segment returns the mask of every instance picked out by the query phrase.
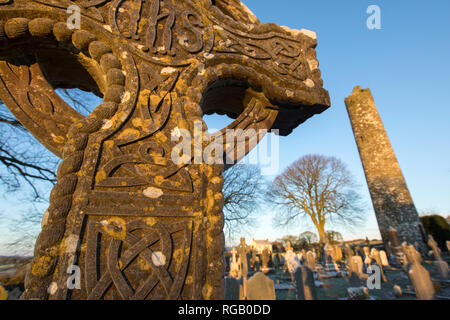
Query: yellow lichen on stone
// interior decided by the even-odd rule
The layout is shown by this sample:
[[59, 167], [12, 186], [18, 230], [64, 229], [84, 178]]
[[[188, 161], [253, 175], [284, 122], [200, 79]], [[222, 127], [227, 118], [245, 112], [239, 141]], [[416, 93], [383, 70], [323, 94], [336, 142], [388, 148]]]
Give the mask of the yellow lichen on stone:
[[145, 220], [146, 224], [152, 227], [153, 226], [158, 222], [156, 218], [151, 217], [146, 219]]
[[151, 265], [143, 258], [139, 256], [137, 260], [140, 270], [145, 271], [150, 271], [151, 269]]
[[106, 172], [103, 170], [101, 170], [97, 172], [95, 180], [97, 184], [98, 183], [104, 180], [106, 180], [107, 176]]
[[102, 223], [104, 231], [109, 234], [113, 238], [121, 240], [125, 240], [126, 236], [126, 222], [124, 219], [118, 218], [112, 218]]
[[206, 284], [203, 286], [202, 293], [204, 300], [210, 300], [213, 292], [213, 288], [210, 284]]
[[34, 276], [41, 277], [47, 276], [52, 266], [53, 258], [48, 256], [42, 256], [37, 263], [34, 264], [32, 268], [32, 273]]
[[8, 296], [8, 292], [1, 286], [0, 287], [0, 301], [2, 301], [7, 300]]
[[140, 131], [139, 131], [135, 129], [126, 129], [117, 137], [122, 140], [131, 139], [138, 139], [140, 136]]

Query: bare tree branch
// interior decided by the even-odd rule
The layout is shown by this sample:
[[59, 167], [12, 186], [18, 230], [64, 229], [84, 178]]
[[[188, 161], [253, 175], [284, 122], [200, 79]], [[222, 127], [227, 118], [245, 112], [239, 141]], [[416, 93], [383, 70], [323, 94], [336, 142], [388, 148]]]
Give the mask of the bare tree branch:
[[356, 190], [356, 186], [350, 173], [343, 162], [333, 157], [327, 157], [319, 155], [308, 155], [295, 162], [274, 180], [267, 194], [272, 204], [277, 210], [278, 214], [275, 218], [275, 225], [280, 226], [288, 226], [300, 220], [311, 222], [317, 229], [321, 242], [327, 242], [325, 230], [326, 225], [343, 225], [348, 227], [357, 226], [364, 222], [362, 198]]

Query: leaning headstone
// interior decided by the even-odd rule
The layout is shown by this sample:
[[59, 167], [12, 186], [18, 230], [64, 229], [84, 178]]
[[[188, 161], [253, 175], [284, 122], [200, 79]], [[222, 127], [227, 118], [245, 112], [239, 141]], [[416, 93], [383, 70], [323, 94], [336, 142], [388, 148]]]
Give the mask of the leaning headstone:
[[373, 248], [372, 249], [370, 253], [370, 257], [375, 261], [379, 268], [381, 273], [381, 277], [383, 282], [387, 282], [387, 279], [384, 272], [383, 267], [383, 263], [382, 265], [380, 254], [377, 249]]
[[449, 271], [449, 267], [447, 262], [442, 259], [441, 251], [437, 243], [432, 236], [433, 235], [429, 235], [429, 238], [428, 245], [432, 248], [434, 257], [436, 261], [432, 261], [437, 268], [439, 272], [444, 279], [448, 278]]
[[389, 262], [386, 251], [382, 250], [379, 252], [380, 256], [381, 262], [384, 267], [389, 267]]
[[275, 288], [274, 283], [271, 279], [266, 276], [261, 272], [257, 272], [253, 277], [248, 280], [247, 285], [247, 300], [276, 300]]
[[352, 287], [347, 289], [349, 300], [369, 300], [370, 298], [370, 296], [369, 291], [367, 287]]
[[310, 270], [315, 271], [316, 269], [316, 259], [314, 253], [312, 251], [308, 251], [306, 254], [306, 265]]
[[411, 245], [407, 245], [405, 244], [403, 248], [406, 257], [408, 261], [411, 265], [410, 269], [408, 273], [410, 279], [414, 287], [416, 294], [417, 299], [422, 300], [433, 300], [435, 295], [435, 291], [429, 272], [421, 265], [422, 258], [419, 252]]
[[240, 285], [238, 280], [232, 277], [225, 277], [225, 295], [224, 300], [239, 300], [239, 295]]
[[363, 262], [361, 257], [359, 256], [353, 256], [350, 260], [349, 264], [348, 265], [348, 276], [350, 284], [354, 287], [359, 287], [363, 285], [366, 281], [368, 277], [367, 275], [363, 273]]
[[341, 247], [339, 246], [335, 246], [335, 261], [338, 262], [336, 261], [341, 261], [343, 258], [343, 252]]
[[317, 300], [315, 281], [313, 272], [306, 266], [298, 267], [294, 275], [296, 284], [297, 292], [297, 300]]
[[397, 229], [390, 227], [387, 233], [389, 241], [390, 249], [392, 253], [393, 259], [394, 257], [393, 261], [395, 265], [405, 265], [405, 260], [406, 260], [398, 234]]

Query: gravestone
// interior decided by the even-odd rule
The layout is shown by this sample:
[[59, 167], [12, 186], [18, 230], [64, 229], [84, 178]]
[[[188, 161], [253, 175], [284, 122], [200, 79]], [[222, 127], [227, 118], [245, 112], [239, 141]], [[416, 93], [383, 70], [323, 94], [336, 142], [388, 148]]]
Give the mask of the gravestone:
[[338, 262], [342, 260], [343, 259], [343, 255], [342, 248], [340, 246], [336, 246], [334, 247], [335, 251], [335, 261]]
[[347, 267], [348, 269], [348, 276], [347, 274], [350, 284], [354, 287], [359, 287], [365, 284], [368, 277], [368, 275], [364, 274], [363, 271], [363, 262], [361, 256], [356, 255], [351, 258], [349, 263]]
[[386, 283], [387, 281], [387, 279], [384, 272], [381, 257], [379, 252], [376, 248], [372, 248], [370, 253], [370, 257], [375, 261], [377, 266], [379, 267], [381, 274], [382, 281]]
[[262, 267], [261, 271], [266, 274], [270, 271], [269, 268], [270, 257], [270, 253], [268, 249], [266, 248], [265, 247], [262, 253]]
[[389, 240], [388, 231], [390, 227], [394, 227], [398, 232], [401, 238], [406, 237], [409, 243], [418, 242], [421, 249], [425, 249], [423, 238], [425, 233], [403, 175], [376, 106], [370, 89], [363, 89], [357, 85], [349, 97], [345, 99], [346, 106], [358, 147], [373, 205], [384, 244], [386, 245]]
[[382, 265], [385, 267], [390, 267], [389, 262], [386, 251], [382, 250], [379, 251], [381, 252], [379, 252]]
[[240, 240], [240, 244], [238, 247], [239, 258], [240, 264], [240, 274], [242, 278], [243, 282], [243, 294], [244, 298], [247, 297], [247, 287], [248, 267], [248, 259], [247, 254], [250, 250], [250, 247], [246, 245], [245, 238], [241, 238]]
[[370, 256], [370, 251], [369, 247], [365, 247], [363, 248], [364, 256], [364, 263], [366, 270], [372, 263], [372, 258]]
[[261, 272], [254, 274], [254, 276], [248, 280], [247, 287], [247, 300], [276, 300], [276, 297], [274, 283], [271, 279], [266, 276]]
[[421, 265], [422, 259], [420, 253], [416, 250], [414, 246], [404, 244], [403, 248], [406, 257], [408, 261], [411, 265], [408, 274], [411, 281], [414, 287], [416, 294], [417, 299], [422, 300], [433, 300], [435, 295], [435, 291], [429, 272]]
[[294, 282], [294, 275], [295, 271], [299, 266], [300, 268], [300, 263], [298, 258], [296, 254], [294, 252], [292, 247], [291, 246], [290, 242], [288, 242], [287, 245], [285, 256], [285, 261], [286, 267], [291, 277], [291, 282]]
[[[240, 1], [216, 0], [89, 1], [73, 0], [0, 0], [0, 98], [22, 124], [47, 148], [63, 160], [58, 170], [58, 181], [50, 196], [50, 206], [44, 215], [42, 231], [37, 239], [32, 267], [26, 282], [25, 299], [220, 299], [224, 297], [223, 256], [225, 244], [223, 229], [223, 159], [232, 165], [245, 156], [270, 129], [278, 129], [283, 137], [313, 115], [323, 113], [330, 105], [329, 93], [324, 90], [315, 50], [317, 40], [314, 32], [261, 23]], [[87, 118], [75, 111], [55, 93], [54, 88], [79, 88], [103, 97], [103, 101]], [[203, 114], [228, 114], [236, 120], [226, 128], [211, 135], [202, 119]], [[84, 279], [81, 290], [72, 290], [65, 285], [70, 276], [65, 270], [78, 266]], [[67, 8], [78, 5], [80, 16], [80, 26], [69, 25]], [[233, 143], [224, 140], [229, 128], [234, 130]], [[241, 139], [240, 129], [244, 130], [245, 139]]]
[[432, 235], [429, 235], [428, 245], [432, 248], [433, 254], [436, 261], [432, 261], [438, 270], [440, 274], [444, 279], [448, 279], [449, 270], [448, 263], [442, 259], [441, 250], [438, 245], [436, 241], [434, 239]]
[[314, 274], [312, 270], [305, 266], [300, 266], [302, 267], [297, 268], [294, 275], [297, 291], [297, 300], [317, 300], [317, 297], [315, 283]]
[[398, 233], [396, 229], [392, 227], [391, 226], [388, 230], [387, 234], [389, 241], [389, 246], [393, 255], [393, 262], [397, 265], [404, 265], [406, 258], [403, 251], [402, 245], [398, 236]]
[[315, 271], [316, 269], [316, 258], [313, 252], [312, 251], [308, 251], [306, 254], [306, 265], [310, 270]]
[[240, 300], [240, 285], [238, 280], [232, 277], [225, 277], [225, 296], [224, 300]]
[[367, 287], [352, 287], [347, 289], [348, 295], [349, 300], [369, 300], [370, 298], [370, 296], [369, 291]]
[[241, 277], [240, 270], [240, 263], [238, 263], [237, 256], [236, 257], [237, 252], [235, 247], [233, 247], [231, 252], [232, 254], [232, 258], [230, 264], [230, 276], [237, 279]]
[[354, 255], [353, 249], [351, 248], [349, 244], [346, 244], [345, 247], [345, 254], [347, 263], [349, 263], [351, 259]]

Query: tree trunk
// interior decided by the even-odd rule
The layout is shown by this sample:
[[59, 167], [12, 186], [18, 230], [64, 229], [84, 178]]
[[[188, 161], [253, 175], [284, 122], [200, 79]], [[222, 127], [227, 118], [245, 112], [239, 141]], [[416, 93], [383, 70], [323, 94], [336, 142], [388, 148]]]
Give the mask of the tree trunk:
[[325, 226], [323, 225], [318, 225], [317, 227], [316, 225], [319, 234], [320, 242], [320, 243], [325, 244], [328, 242], [325, 231]]

